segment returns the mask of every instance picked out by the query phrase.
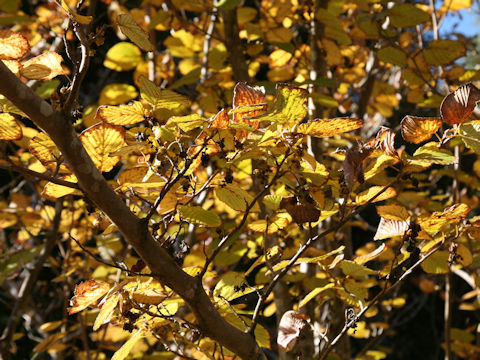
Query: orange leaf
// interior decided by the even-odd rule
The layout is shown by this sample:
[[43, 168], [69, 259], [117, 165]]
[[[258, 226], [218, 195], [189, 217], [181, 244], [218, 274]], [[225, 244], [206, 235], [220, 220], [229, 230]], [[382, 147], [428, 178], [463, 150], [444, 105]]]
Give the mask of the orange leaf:
[[332, 118], [334, 119], [322, 120], [317, 119], [306, 123], [299, 126], [297, 132], [308, 135], [316, 137], [320, 137], [325, 138], [333, 136], [342, 133], [351, 131], [360, 128], [363, 124], [362, 120], [353, 118]]
[[[237, 109], [241, 107], [265, 104], [262, 108], [240, 113], [235, 113], [233, 121], [235, 123], [243, 123], [248, 125], [254, 129], [258, 129], [258, 121], [250, 120], [251, 117], [259, 116], [266, 108], [265, 99], [265, 92], [263, 87], [251, 87], [244, 83], [237, 83], [234, 89], [233, 105], [233, 109]], [[237, 135], [240, 139], [245, 138], [248, 134], [248, 130], [238, 130]]]
[[0, 113], [0, 140], [16, 140], [22, 138], [22, 130], [20, 126], [16, 120], [15, 117], [8, 113]]
[[473, 113], [477, 103], [480, 99], [480, 91], [472, 83], [468, 83], [461, 86], [453, 92], [446, 96], [442, 102], [440, 109], [441, 115], [444, 121], [451, 125], [462, 123]]
[[30, 46], [27, 39], [19, 33], [8, 30], [0, 30], [0, 59], [19, 59], [23, 57], [30, 50]]
[[113, 125], [103, 122], [101, 122], [83, 131], [80, 136], [81, 141], [94, 163], [101, 172], [109, 172], [121, 158], [118, 156], [111, 156], [109, 155], [125, 145], [124, 136], [125, 131], [122, 127]]
[[441, 118], [429, 117], [417, 117], [408, 115], [403, 118], [401, 122], [402, 135], [405, 140], [412, 143], [418, 144], [431, 138], [433, 134], [437, 132], [442, 123]]
[[86, 308], [91, 305], [96, 305], [98, 299], [105, 295], [110, 288], [109, 284], [105, 282], [98, 282], [95, 280], [88, 280], [77, 285], [74, 292], [75, 294], [72, 298], [70, 303], [71, 307], [67, 309], [70, 315], [74, 314]]
[[68, 73], [62, 68], [61, 63], [63, 59], [58, 53], [49, 51], [40, 55], [25, 62], [20, 72], [21, 75], [29, 79], [44, 80], [50, 80], [58, 75], [65, 74]]
[[210, 124], [209, 128], [222, 129], [228, 129], [229, 123], [229, 119], [227, 111], [225, 109], [221, 109], [215, 116], [211, 124]]

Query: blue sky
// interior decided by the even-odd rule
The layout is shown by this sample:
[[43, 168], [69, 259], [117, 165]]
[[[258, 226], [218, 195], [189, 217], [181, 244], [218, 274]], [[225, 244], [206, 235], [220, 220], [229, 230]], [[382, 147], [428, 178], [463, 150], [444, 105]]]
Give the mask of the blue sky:
[[474, 2], [473, 8], [469, 9], [460, 10], [457, 14], [449, 14], [442, 25], [440, 29], [440, 35], [444, 35], [446, 33], [451, 31], [455, 24], [459, 24], [455, 27], [455, 31], [459, 32], [467, 36], [472, 36], [480, 34], [480, 17], [479, 10], [477, 2]]

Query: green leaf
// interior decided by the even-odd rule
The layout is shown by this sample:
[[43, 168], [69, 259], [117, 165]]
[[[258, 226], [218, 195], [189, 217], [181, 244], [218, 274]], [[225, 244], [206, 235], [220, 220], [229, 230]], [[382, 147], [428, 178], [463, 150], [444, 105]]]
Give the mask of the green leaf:
[[307, 304], [310, 301], [316, 296], [324, 291], [334, 287], [334, 283], [328, 283], [328, 284], [322, 287], [315, 288], [314, 290], [313, 290], [302, 299], [298, 307], [300, 308]]
[[383, 48], [378, 51], [377, 54], [378, 59], [384, 62], [400, 66], [405, 66], [407, 62], [407, 58], [404, 52], [392, 46], [388, 46], [388, 47]]
[[43, 99], [48, 99], [53, 94], [60, 84], [60, 80], [56, 79], [55, 79], [50, 80], [41, 82], [39, 86], [35, 89], [35, 93], [41, 97]]
[[429, 43], [429, 48], [424, 51], [425, 59], [428, 64], [437, 66], [441, 65], [445, 65], [450, 63], [466, 54], [466, 49], [463, 41], [446, 39], [444, 40], [435, 40]]
[[125, 342], [121, 348], [117, 351], [115, 353], [111, 359], [112, 360], [124, 360], [130, 353], [130, 352], [136, 344], [143, 336], [143, 330], [138, 330], [130, 339]]
[[307, 114], [307, 109], [306, 105], [308, 96], [308, 92], [304, 89], [285, 84], [277, 84], [277, 93], [276, 100], [271, 110], [264, 114], [254, 118], [257, 121], [272, 121], [280, 123], [299, 123], [304, 119]]
[[146, 100], [156, 109], [176, 110], [180, 107], [188, 107], [190, 104], [189, 100], [183, 96], [172, 91], [171, 90], [163, 89], [156, 85], [154, 83], [143, 76], [142, 75], [139, 79], [140, 90], [142, 98]]
[[336, 15], [326, 9], [321, 8], [317, 11], [316, 16], [317, 20], [325, 25], [325, 35], [326, 37], [336, 41], [342, 45], [348, 45], [351, 43], [351, 39], [345, 31], [341, 22]]
[[431, 163], [435, 164], [446, 165], [451, 164], [455, 162], [455, 157], [449, 150], [445, 149], [438, 148], [438, 142], [429, 142], [416, 150], [413, 156], [412, 160], [417, 161]]
[[179, 209], [179, 213], [182, 218], [194, 224], [201, 225], [209, 227], [217, 227], [221, 225], [221, 221], [219, 217], [215, 212], [206, 210], [198, 206], [180, 206]]
[[0, 284], [1, 286], [11, 273], [23, 267], [32, 260], [39, 255], [44, 247], [43, 245], [38, 245], [40, 246], [33, 247], [10, 256], [7, 259], [0, 262]]
[[398, 27], [402, 28], [407, 27], [412, 27], [430, 20], [430, 15], [424, 11], [412, 4], [401, 4], [393, 6], [390, 13], [390, 17], [391, 23], [394, 27]]
[[480, 154], [480, 123], [469, 123], [467, 124], [463, 124], [460, 126], [459, 133], [461, 138], [466, 146], [474, 151], [478, 154]]
[[340, 264], [340, 267], [345, 275], [349, 275], [354, 277], [357, 278], [362, 278], [368, 275], [378, 274], [377, 273], [377, 272], [373, 270], [349, 260], [342, 260]]
[[[215, 190], [215, 194], [218, 199], [227, 205], [231, 208], [237, 211], [246, 211], [247, 207], [253, 201], [254, 197], [246, 191], [237, 186], [233, 185], [228, 185], [224, 187], [219, 187]], [[252, 211], [258, 211], [260, 210], [257, 202], [251, 210]]]
[[422, 269], [426, 272], [432, 274], [446, 274], [449, 270], [449, 266], [448, 262], [449, 256], [449, 251], [437, 251], [424, 261], [421, 265]]
[[131, 43], [127, 42], [118, 42], [108, 50], [104, 63], [104, 66], [110, 69], [121, 72], [122, 71], [128, 71], [133, 69], [142, 61], [141, 53], [140, 49], [135, 45]]
[[205, 124], [206, 124], [207, 120], [201, 116], [194, 114], [190, 114], [192, 115], [170, 117], [165, 125], [165, 128], [170, 129], [174, 129], [178, 128], [185, 132], [198, 128]]

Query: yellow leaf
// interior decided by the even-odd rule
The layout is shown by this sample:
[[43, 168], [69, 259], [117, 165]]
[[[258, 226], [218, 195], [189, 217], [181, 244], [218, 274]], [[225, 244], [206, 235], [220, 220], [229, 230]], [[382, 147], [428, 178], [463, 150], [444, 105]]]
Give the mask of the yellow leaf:
[[110, 288], [109, 284], [105, 282], [99, 282], [95, 280], [89, 280], [84, 282], [83, 282], [75, 287], [74, 295], [71, 300], [71, 307], [67, 309], [70, 315], [74, 314], [86, 308], [91, 305], [96, 305], [98, 299], [105, 295]]
[[351, 131], [360, 128], [363, 124], [362, 120], [353, 118], [332, 118], [334, 119], [322, 120], [318, 120], [310, 121], [306, 123], [299, 126], [297, 132], [308, 135], [316, 137], [320, 137], [325, 138], [333, 136], [342, 133]]
[[[119, 176], [117, 180], [123, 190], [131, 188], [137, 192], [145, 194], [155, 190], [159, 190], [166, 184], [166, 180], [156, 175], [147, 176], [148, 171], [148, 167], [144, 166], [138, 166], [126, 170], [122, 172]], [[162, 207], [162, 202], [159, 206]]]
[[142, 60], [141, 52], [139, 48], [135, 45], [131, 43], [127, 42], [118, 42], [108, 50], [104, 63], [104, 66], [110, 69], [117, 71], [128, 71], [134, 69]]
[[142, 104], [138, 101], [134, 101], [131, 105], [107, 106], [100, 106], [97, 110], [95, 117], [96, 119], [101, 120], [114, 125], [130, 125], [135, 124], [144, 120], [144, 109]]
[[106, 299], [99, 313], [96, 318], [94, 323], [93, 328], [94, 331], [98, 330], [101, 326], [102, 325], [109, 320], [114, 310], [118, 303], [121, 298], [121, 294], [114, 294]]
[[[50, 182], [48, 182], [45, 186], [42, 194], [48, 198], [52, 199], [56, 199], [70, 194], [74, 194], [81, 195], [82, 193], [78, 190], [70, 187], [64, 186]], [[77, 183], [77, 179], [75, 175], [71, 174], [72, 175], [67, 175], [60, 178], [62, 180]]]
[[401, 124], [402, 136], [406, 141], [417, 144], [430, 139], [432, 135], [436, 133], [442, 123], [442, 118], [436, 118], [431, 117], [427, 118], [424, 118], [407, 115], [402, 119]]
[[[355, 203], [358, 205], [364, 204], [368, 202], [384, 188], [383, 186], [373, 186], [368, 189], [362, 192], [356, 196]], [[372, 202], [376, 202], [388, 199], [396, 196], [397, 194], [394, 188], [388, 187], [385, 191], [375, 198]]]
[[112, 360], [123, 360], [128, 356], [130, 352], [136, 344], [144, 335], [144, 331], [142, 330], [138, 330], [133, 336], [129, 338], [118, 351], [117, 350], [111, 359]]
[[441, 250], [434, 253], [421, 264], [422, 269], [427, 273], [432, 274], [446, 274], [449, 270], [449, 265], [448, 261], [449, 257], [449, 252]]
[[445, 12], [450, 11], [456, 11], [464, 9], [468, 9], [472, 7], [473, 0], [449, 0], [444, 2], [441, 8], [441, 11]]
[[[273, 221], [268, 222], [268, 235], [276, 233], [280, 229], [282, 229], [288, 226], [292, 219], [285, 217], [280, 214], [274, 217]], [[257, 220], [248, 224], [248, 229], [255, 232], [264, 233], [267, 229], [267, 220]]]
[[124, 136], [125, 130], [121, 127], [102, 122], [89, 128], [82, 132], [80, 136], [81, 141], [94, 163], [101, 172], [107, 172], [111, 170], [120, 159], [117, 155], [112, 157], [109, 155], [125, 145]]
[[150, 288], [148, 288], [141, 291], [137, 291], [132, 294], [132, 299], [137, 302], [140, 303], [153, 305], [157, 305], [167, 298], [167, 293], [160, 289]]
[[58, 53], [54, 52], [48, 51], [23, 63], [23, 66], [20, 70], [20, 74], [25, 77], [29, 79], [45, 80], [49, 80], [59, 75], [68, 73], [62, 68], [61, 61], [62, 63], [63, 59]]
[[147, 34], [135, 21], [129, 14], [121, 14], [117, 16], [117, 23], [122, 33], [126, 36], [140, 48], [145, 51], [154, 51], [155, 49], [153, 45], [149, 39]]
[[[239, 211], [246, 211], [247, 205], [250, 205], [253, 200], [253, 196], [244, 190], [237, 186], [228, 184], [224, 187], [219, 187], [215, 190], [215, 194], [218, 199], [233, 209]], [[254, 207], [249, 211], [260, 211], [257, 202]]]
[[392, 205], [388, 205], [378, 206], [376, 207], [378, 215], [383, 218], [388, 219], [399, 221], [407, 221], [410, 217], [410, 216], [407, 209], [401, 205], [391, 204]]
[[209, 227], [217, 227], [221, 225], [221, 221], [217, 214], [213, 211], [209, 211], [204, 209], [199, 206], [180, 206], [179, 209], [179, 213], [182, 218], [192, 223]]
[[137, 97], [138, 93], [135, 87], [131, 85], [127, 84], [122, 84], [115, 83], [107, 85], [103, 88], [100, 94], [99, 101], [99, 105], [116, 105], [126, 103], [131, 100]]
[[4, 212], [0, 212], [0, 229], [4, 229], [11, 226], [16, 224], [17, 222], [17, 218], [15, 214]]
[[0, 30], [0, 59], [19, 59], [23, 57], [30, 50], [30, 46], [27, 39], [19, 33], [9, 30]]
[[61, 0], [61, 5], [67, 14], [79, 23], [82, 24], [87, 25], [92, 21], [93, 17], [91, 16], [86, 16], [78, 14], [69, 7], [65, 0]]
[[146, 100], [156, 109], [161, 109], [174, 110], [180, 107], [188, 107], [190, 104], [189, 100], [183, 96], [172, 91], [166, 89], [162, 89], [146, 78], [142, 76], [139, 79], [140, 90], [142, 98]]
[[30, 140], [28, 147], [30, 152], [45, 166], [52, 165], [56, 167], [57, 163], [61, 160], [60, 152], [54, 142], [50, 138], [47, 134], [43, 133], [39, 133]]
[[277, 93], [276, 100], [272, 108], [265, 114], [252, 118], [257, 121], [271, 121], [281, 123], [296, 124], [301, 122], [305, 117], [307, 113], [306, 105], [308, 96], [308, 92], [304, 89], [285, 84], [277, 84]]
[[298, 306], [300, 308], [307, 304], [310, 301], [316, 296], [321, 293], [329, 289], [334, 287], [335, 284], [333, 283], [328, 283], [328, 284], [322, 287], [315, 288], [314, 290], [313, 290], [302, 299]]
[[16, 120], [15, 117], [8, 113], [0, 113], [0, 140], [16, 140], [22, 138], [22, 129]]
[[382, 254], [383, 252], [387, 250], [386, 244], [384, 241], [380, 246], [373, 251], [367, 254], [358, 256], [354, 259], [354, 262], [358, 264], [364, 264], [376, 258]]

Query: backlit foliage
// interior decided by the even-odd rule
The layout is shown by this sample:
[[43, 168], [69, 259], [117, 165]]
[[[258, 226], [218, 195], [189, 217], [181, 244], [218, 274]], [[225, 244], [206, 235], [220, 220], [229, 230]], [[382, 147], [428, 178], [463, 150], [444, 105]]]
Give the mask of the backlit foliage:
[[[479, 186], [480, 125], [477, 114], [479, 70], [465, 68], [465, 56], [475, 48], [473, 40], [459, 34], [439, 39], [437, 20], [470, 6], [472, 1], [452, 0], [434, 9], [426, 3], [363, 1], [297, 1], [263, 0], [259, 2], [182, 0], [130, 2], [114, 1], [1, 2], [0, 60], [70, 122], [91, 159], [120, 199], [143, 221], [144, 227], [188, 275], [196, 278], [223, 319], [251, 336], [271, 354], [324, 358], [330, 352], [358, 359], [384, 359], [391, 349], [369, 340], [396, 331], [391, 311], [400, 311], [415, 300], [401, 285], [411, 281], [424, 294], [445, 292], [445, 274], [468, 284], [470, 290], [456, 293], [453, 308], [473, 312], [478, 311]], [[0, 278], [5, 346], [1, 353], [28, 358], [43, 353], [81, 359], [171, 358], [232, 359], [233, 352], [199, 325], [190, 305], [173, 289], [160, 281], [105, 213], [88, 198], [76, 178], [89, 167], [73, 169], [48, 134], [2, 94], [0, 120], [2, 195], [0, 202]], [[463, 359], [478, 356], [472, 323], [464, 317], [444, 327], [451, 334], [438, 343]], [[19, 290], [31, 275], [37, 277], [26, 295]], [[18, 310], [14, 302], [25, 296], [32, 296]], [[345, 341], [358, 341], [347, 355]], [[323, 315], [337, 307], [337, 319]], [[237, 37], [229, 38], [232, 25]]]

